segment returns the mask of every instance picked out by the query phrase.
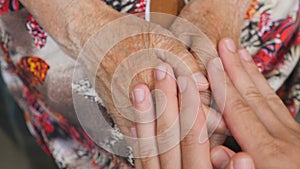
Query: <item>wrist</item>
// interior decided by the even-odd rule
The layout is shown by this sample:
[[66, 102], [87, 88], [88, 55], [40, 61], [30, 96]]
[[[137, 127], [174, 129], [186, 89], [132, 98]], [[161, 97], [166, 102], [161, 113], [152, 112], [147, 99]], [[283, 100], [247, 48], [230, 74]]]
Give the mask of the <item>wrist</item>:
[[97, 0], [63, 0], [65, 1], [58, 0], [54, 0], [50, 1], [46, 0], [20, 0], [26, 8], [35, 18], [46, 31], [59, 45], [66, 53], [73, 57], [76, 57], [86, 41], [89, 37], [106, 24], [119, 17], [123, 15], [108, 6], [104, 2]]
[[[83, 5], [77, 4], [73, 4], [69, 12], [70, 16], [68, 16], [67, 23], [65, 23], [65, 30], [64, 34], [65, 36], [62, 40], [63, 43], [59, 43], [64, 46], [64, 40], [67, 39], [75, 49], [71, 49], [73, 52], [72, 56], [77, 56], [80, 50], [84, 45], [88, 39], [107, 24], [118, 18], [122, 16], [122, 14], [113, 9], [108, 6], [102, 1], [97, 0], [90, 3], [84, 3]], [[65, 47], [68, 48], [69, 45]]]

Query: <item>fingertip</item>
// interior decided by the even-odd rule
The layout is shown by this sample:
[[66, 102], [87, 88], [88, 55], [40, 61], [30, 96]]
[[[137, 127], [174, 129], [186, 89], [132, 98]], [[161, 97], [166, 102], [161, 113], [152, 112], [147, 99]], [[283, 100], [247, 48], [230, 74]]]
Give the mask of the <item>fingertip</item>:
[[161, 81], [168, 77], [172, 78], [173, 80], [174, 78], [174, 74], [173, 69], [169, 64], [165, 63], [160, 63], [157, 67], [156, 65], [155, 72], [155, 78], [157, 81]]
[[194, 81], [195, 82], [197, 87], [199, 91], [204, 91], [208, 89], [209, 88], [209, 84], [207, 79], [204, 75], [204, 74], [200, 72], [197, 72], [193, 74], [192, 77]]
[[177, 79], [177, 81], [180, 92], [181, 93], [185, 92], [186, 89], [188, 84], [186, 83], [188, 83], [187, 78], [183, 76], [179, 76]]
[[215, 58], [209, 61], [208, 66], [208, 78], [218, 72], [224, 72], [224, 67], [222, 62], [220, 58], [218, 57]]
[[143, 84], [138, 84], [133, 88], [132, 95], [132, 96], [134, 104], [135, 105], [141, 104], [146, 101], [149, 96], [150, 92], [150, 91], [147, 85]]
[[252, 60], [252, 56], [250, 54], [246, 49], [240, 49], [238, 52], [241, 59], [244, 61], [248, 62]]
[[211, 159], [212, 163], [215, 168], [224, 168], [230, 164], [230, 162], [231, 156], [227, 153], [223, 147], [224, 146], [216, 146], [218, 147], [214, 147], [211, 151]]
[[229, 165], [230, 165], [229, 169], [255, 169], [255, 166], [254, 161], [251, 156], [247, 153], [243, 152], [239, 153], [238, 153], [233, 156]]
[[235, 42], [230, 38], [226, 37], [226, 38], [221, 39], [218, 45], [219, 51], [221, 56], [223, 56], [222, 53], [223, 51], [228, 52], [235, 53], [237, 49]]

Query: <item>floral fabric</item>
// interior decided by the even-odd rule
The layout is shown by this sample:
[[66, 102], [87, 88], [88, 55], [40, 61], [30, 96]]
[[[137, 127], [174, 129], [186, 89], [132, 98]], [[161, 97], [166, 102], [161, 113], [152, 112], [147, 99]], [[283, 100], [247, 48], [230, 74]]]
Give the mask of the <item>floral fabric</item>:
[[[41, 53], [48, 48], [55, 48], [51, 39], [30, 14], [25, 24], [27, 30], [31, 37], [36, 49], [30, 56], [20, 56], [16, 51], [12, 37], [5, 29], [1, 29], [1, 41], [0, 45], [4, 53], [1, 62], [1, 68], [6, 80], [8, 86], [13, 86], [19, 89], [21, 94], [14, 96], [24, 111], [24, 115], [29, 129], [32, 134], [43, 148], [47, 154], [53, 157], [60, 168], [135, 168], [132, 159], [118, 156], [108, 152], [107, 150], [114, 147], [116, 142], [124, 139], [120, 134], [110, 118], [107, 114], [105, 107], [87, 79], [84, 78], [73, 83], [72, 85], [74, 92], [90, 101], [98, 104], [99, 108], [106, 116], [106, 120], [112, 122], [109, 124], [116, 129], [111, 133], [115, 136], [102, 143], [110, 148], [104, 149], [93, 142], [81, 126], [75, 125], [51, 106], [39, 88], [46, 85], [45, 79], [51, 77], [54, 73], [50, 71], [57, 65], [48, 63], [48, 57], [53, 57], [50, 52], [49, 56], [35, 55]], [[265, 0], [254, 0], [245, 17], [244, 26], [241, 36], [242, 44], [252, 55], [258, 67], [268, 80], [270, 84], [279, 95], [285, 103], [294, 117], [299, 114], [300, 100], [300, 64], [299, 59], [300, 55], [299, 10], [299, 0], [292, 0], [288, 2], [280, 0], [269, 1]], [[145, 17], [146, 0], [104, 0], [109, 5], [120, 12], [136, 14], [141, 17]], [[17, 11], [23, 8], [22, 4], [15, 0], [0, 0], [0, 14], [12, 11]], [[130, 147], [127, 147], [129, 155], [131, 152]]]

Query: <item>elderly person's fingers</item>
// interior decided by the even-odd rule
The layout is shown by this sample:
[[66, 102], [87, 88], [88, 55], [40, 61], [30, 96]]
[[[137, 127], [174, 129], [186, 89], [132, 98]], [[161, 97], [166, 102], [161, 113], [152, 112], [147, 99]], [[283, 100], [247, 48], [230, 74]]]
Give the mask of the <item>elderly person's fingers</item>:
[[[220, 57], [223, 63], [224, 63], [224, 67], [233, 84], [236, 88], [242, 97], [246, 102], [253, 110], [257, 115], [257, 116], [267, 129], [273, 134], [282, 134], [287, 133], [281, 122], [273, 112], [269, 105], [252, 80], [249, 74], [245, 70], [242, 63], [233, 40], [228, 38], [224, 38], [226, 39], [221, 40], [219, 44], [219, 51]], [[261, 106], [256, 106], [259, 104]]]
[[275, 93], [265, 78], [259, 71], [251, 56], [246, 49], [239, 50], [239, 52], [241, 59], [242, 57], [241, 62], [243, 66], [249, 75], [256, 87], [266, 100], [269, 105], [269, 106], [276, 115], [281, 122], [291, 128], [296, 129], [295, 127], [297, 123], [293, 118], [290, 113], [285, 106], [279, 96], [275, 94]]
[[266, 129], [264, 125], [260, 122], [257, 116], [247, 104], [237, 90], [233, 85], [231, 81], [226, 74], [219, 58], [215, 58], [210, 63], [209, 61], [208, 70], [210, 85], [212, 89], [215, 100], [220, 109], [223, 110], [223, 116], [228, 127], [235, 138], [241, 145], [241, 146], [247, 150], [256, 150], [258, 146], [264, 145], [269, 142], [272, 138], [269, 133]]
[[[184, 139], [181, 141], [182, 163], [183, 168], [204, 168], [208, 169], [212, 168], [210, 160], [210, 150], [206, 122], [205, 114], [202, 108], [199, 95], [197, 91], [196, 87], [194, 83], [190, 78], [186, 77], [178, 77], [178, 84], [181, 95], [180, 117], [181, 137]], [[198, 160], [191, 157], [196, 157], [200, 159]]]
[[[177, 93], [177, 88], [175, 79], [173, 71], [171, 66], [167, 64], [163, 63], [156, 68], [155, 73], [155, 91], [156, 111], [156, 115], [157, 119], [156, 124], [157, 130], [156, 128], [158, 151], [159, 151], [161, 167], [165, 169], [177, 169], [181, 168], [180, 136], [179, 115]], [[169, 159], [179, 159], [177, 160], [171, 160]]]
[[[203, 109], [205, 113], [206, 118], [206, 122], [208, 133], [209, 138], [211, 147], [215, 147], [214, 146], [223, 144], [226, 139], [227, 136], [231, 134], [230, 133], [229, 130], [228, 130], [221, 113], [217, 112], [214, 108], [206, 106], [205, 104], [202, 104]], [[201, 101], [202, 103], [202, 100]]]
[[151, 168], [155, 168], [159, 169], [160, 167], [160, 162], [159, 162], [157, 146], [155, 136], [156, 131], [155, 130], [155, 113], [151, 96], [149, 89], [146, 85], [139, 84], [134, 88], [133, 93], [133, 100], [134, 106], [136, 109], [137, 118], [136, 126], [136, 130], [138, 142], [138, 151], [135, 150], [141, 159], [140, 159], [143, 169]]

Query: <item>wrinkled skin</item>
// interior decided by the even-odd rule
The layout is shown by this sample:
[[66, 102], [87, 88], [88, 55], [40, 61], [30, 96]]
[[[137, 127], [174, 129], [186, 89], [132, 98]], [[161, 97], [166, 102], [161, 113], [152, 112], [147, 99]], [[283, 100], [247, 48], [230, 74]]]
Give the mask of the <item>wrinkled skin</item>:
[[[189, 3], [181, 12], [179, 16], [187, 20], [199, 28], [200, 32], [204, 32], [205, 35], [201, 34], [200, 36], [206, 36], [209, 38], [201, 37], [201, 40], [197, 41], [199, 37], [190, 36], [188, 41], [185, 36], [182, 39], [181, 33], [189, 32], [185, 24], [178, 25], [176, 20], [170, 29], [173, 34], [181, 40], [186, 41], [186, 45], [191, 45], [194, 58], [191, 58], [189, 54], [186, 62], [189, 66], [194, 66], [190, 61], [194, 59], [194, 63], [199, 66], [201, 71], [205, 74], [205, 66], [210, 59], [217, 56], [216, 50], [214, 50], [218, 41], [224, 37], [232, 37], [238, 45], [244, 16], [251, 2], [250, 0], [241, 2], [242, 1], [233, 0], [229, 2], [225, 2], [220, 0], [210, 1], [209, 0], [205, 1], [194, 0]], [[141, 40], [142, 44], [136, 43], [142, 39], [138, 37], [136, 37], [125, 40], [123, 46], [123, 42], [117, 45], [121, 47], [113, 48], [106, 57], [110, 58], [107, 62], [103, 59], [102, 69], [98, 69], [98, 73], [104, 70], [112, 76], [114, 68], [118, 65], [121, 59], [122, 61], [120, 54], [124, 54], [123, 57], [129, 56], [124, 53], [123, 49], [128, 48], [128, 44], [130, 44], [131, 52], [142, 49], [147, 48]], [[149, 44], [154, 44], [151, 48], [157, 48], [166, 49], [172, 53], [174, 53], [174, 49], [183, 50], [182, 46], [174, 44], [173, 40], [165, 37], [155, 36], [148, 39], [154, 40]], [[133, 80], [130, 88], [139, 82], [143, 82], [149, 85], [151, 90], [153, 87], [153, 80], [152, 72], [148, 71], [137, 75]], [[222, 134], [218, 133], [212, 136], [212, 145], [222, 144], [226, 136], [224, 135], [226, 126], [221, 122], [218, 127], [221, 128]], [[209, 92], [205, 90], [202, 94], [202, 98], [207, 105], [209, 104]], [[119, 126], [124, 126], [122, 125], [124, 119], [116, 120], [120, 118], [118, 113], [113, 115], [113, 116]], [[183, 75], [178, 69], [174, 68], [177, 75]], [[114, 107], [110, 107], [109, 103], [110, 112], [117, 112]], [[100, 89], [96, 84], [97, 91], [108, 91], [103, 88]], [[181, 53], [175, 52], [175, 56], [183, 57]], [[104, 97], [111, 96], [108, 92], [107, 94], [102, 94]], [[170, 64], [174, 67], [170, 60], [164, 60]], [[148, 59], [149, 64], [155, 62]], [[161, 28], [157, 28], [162, 30], [154, 32], [164, 32]], [[98, 77], [103, 79], [103, 75]], [[110, 78], [105, 78], [103, 82]], [[192, 27], [191, 29], [192, 33], [194, 31]], [[124, 130], [129, 129], [126, 126]], [[110, 60], [114, 57], [114, 61]], [[115, 65], [111, 65], [111, 63], [115, 63]], [[103, 100], [111, 100], [106, 98]], [[227, 16], [226, 19], [222, 16]], [[157, 56], [151, 56], [155, 58]], [[131, 66], [127, 66], [128, 69]], [[118, 86], [122, 88], [122, 85]], [[122, 93], [126, 95], [128, 93]], [[215, 119], [211, 119], [213, 122]], [[178, 23], [183, 23], [179, 21]]]
[[[95, 79], [95, 87], [97, 92], [102, 98], [114, 120], [125, 134], [129, 136], [129, 129], [132, 125], [130, 120], [124, 118], [120, 113], [114, 103], [114, 99], [112, 95], [111, 87], [117, 84], [118, 88], [117, 97], [122, 96], [121, 103], [128, 107], [129, 96], [129, 92], [133, 85], [140, 83], [145, 83], [153, 90], [153, 74], [151, 70], [144, 71], [136, 75], [129, 84], [124, 83], [125, 80], [131, 79], [134, 74], [127, 70], [125, 75], [117, 76], [117, 83], [112, 83], [113, 76], [118, 65], [131, 54], [142, 49], [157, 48], [168, 52], [174, 54], [177, 58], [181, 58], [183, 64], [178, 64], [174, 61], [174, 57], [165, 57], [171, 54], [148, 52], [147, 60], [141, 59], [123, 64], [125, 68], [132, 68], [139, 63], [150, 66], [155, 66], [163, 60], [173, 66], [176, 75], [186, 75], [191, 76], [191, 73], [201, 72], [205, 72], [205, 65], [210, 58], [218, 56], [214, 50], [209, 50], [201, 53], [202, 49], [214, 49], [217, 42], [222, 36], [229, 36], [238, 41], [242, 24], [242, 18], [246, 10], [246, 2], [241, 4], [235, 0], [226, 3], [220, 0], [216, 1], [192, 1], [181, 12], [180, 16], [195, 24], [203, 32], [207, 35], [211, 42], [207, 38], [203, 38], [199, 41], [193, 41], [189, 38], [191, 42], [193, 55], [178, 41], [173, 38], [171, 32], [155, 24], [149, 23], [137, 18], [133, 17], [121, 22], [116, 26], [107, 28], [106, 33], [102, 34], [98, 34], [104, 26], [120, 17], [125, 16], [107, 7], [100, 0], [72, 1], [60, 1], [56, 0], [51, 3], [45, 0], [36, 1], [30, 0], [22, 0], [22, 2], [51, 36], [55, 39], [63, 50], [75, 59], [79, 54], [87, 57], [80, 57], [80, 60], [89, 72], [89, 76], [92, 83]], [[189, 32], [177, 25], [175, 20], [174, 26], [171, 26], [171, 31], [181, 40], [180, 34], [184, 31]], [[130, 37], [123, 37], [129, 33], [127, 31], [134, 31], [141, 33]], [[209, 94], [206, 90], [206, 94], [202, 97], [209, 105]], [[226, 128], [224, 123], [220, 122], [218, 128], [222, 129], [223, 134]], [[113, 46], [107, 46], [112, 40], [118, 40], [118, 43], [113, 43]], [[142, 33], [146, 31], [154, 32], [157, 34]], [[187, 71], [185, 64], [192, 71]], [[224, 15], [228, 16], [225, 21]], [[232, 18], [233, 22], [227, 18]], [[218, 27], [219, 24], [224, 27]], [[119, 30], [115, 32], [110, 30]], [[47, 16], [51, 16], [50, 20]], [[106, 38], [98, 38], [102, 36]], [[202, 86], [202, 90], [206, 88]], [[108, 53], [105, 52], [110, 49]]]
[[[121, 20], [119, 24], [113, 25], [109, 25], [100, 32], [96, 34], [88, 41], [83, 49], [82, 54], [80, 58], [87, 67], [90, 74], [90, 79], [95, 81], [95, 87], [100, 96], [103, 100], [115, 122], [123, 132], [128, 136], [130, 136], [129, 131], [133, 121], [135, 120], [130, 101], [131, 97], [129, 94], [133, 86], [139, 83], [147, 84], [151, 90], [154, 89], [154, 82], [153, 69], [163, 60], [173, 66], [176, 76], [185, 75], [191, 77], [193, 73], [204, 71], [204, 68], [199, 66], [192, 55], [189, 52], [181, 43], [182, 42], [176, 40], [171, 33], [158, 25], [152, 24], [132, 16], [128, 16], [128, 19]], [[120, 32], [116, 32], [112, 34], [104, 32], [112, 29], [117, 30], [136, 29], [131, 32], [140, 32], [140, 34], [127, 37], [130, 31]], [[153, 51], [152, 48], [163, 50], [166, 52]], [[95, 56], [99, 56], [96, 58], [88, 57], [88, 61], [85, 56]], [[114, 44], [114, 40], [117, 45], [110, 45], [110, 41]], [[126, 115], [128, 119], [124, 118], [124, 113], [128, 113]], [[112, 41], [102, 40], [100, 39], [109, 39]], [[108, 53], [102, 52], [104, 51], [108, 51]], [[126, 38], [119, 38], [124, 36]], [[118, 109], [119, 106], [123, 107]], [[120, 41], [119, 39], [125, 39]], [[95, 74], [95, 78], [92, 76]], [[144, 51], [141, 53], [137, 52]]]
[[[202, 66], [206, 68], [209, 61], [214, 58], [219, 56], [216, 49], [217, 44], [221, 39], [225, 37], [229, 37], [233, 39], [237, 46], [240, 46], [240, 37], [244, 19], [244, 17], [252, 1], [250, 0], [241, 1], [237, 0], [224, 1], [222, 0], [192, 0], [183, 8], [179, 15], [179, 17], [184, 19], [191, 23], [195, 26], [187, 25], [180, 20], [175, 20], [173, 24], [170, 28], [171, 32], [182, 41], [191, 46], [191, 50], [198, 63], [204, 64]], [[215, 133], [211, 138], [211, 146], [222, 144], [226, 137], [225, 133]], [[202, 98], [206, 104], [210, 104], [210, 91], [209, 90], [202, 92]], [[216, 121], [214, 120], [208, 120], [208, 124], [211, 121]], [[206, 71], [202, 73], [206, 76]]]

